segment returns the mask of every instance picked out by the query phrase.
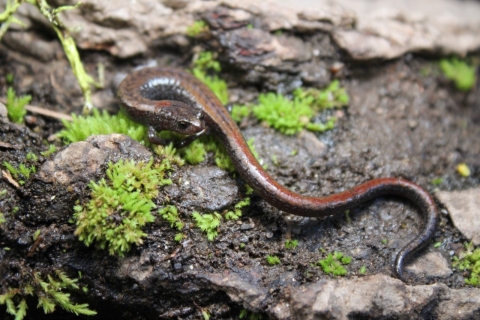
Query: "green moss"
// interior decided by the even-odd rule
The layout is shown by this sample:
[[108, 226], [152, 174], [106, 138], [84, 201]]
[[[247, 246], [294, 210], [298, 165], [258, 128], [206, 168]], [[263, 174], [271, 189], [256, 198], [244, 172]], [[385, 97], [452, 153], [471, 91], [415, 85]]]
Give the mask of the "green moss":
[[54, 144], [50, 144], [48, 148], [49, 149], [43, 152], [41, 152], [41, 155], [45, 157], [49, 157], [49, 156], [57, 151], [57, 149], [55, 145]]
[[193, 212], [192, 215], [196, 223], [196, 226], [206, 233], [209, 241], [213, 241], [217, 237], [218, 233], [217, 228], [219, 227], [221, 220], [221, 215], [216, 212], [209, 214], [201, 214], [197, 212]]
[[117, 133], [124, 134], [130, 136], [131, 138], [140, 142], [145, 142], [147, 135], [147, 128], [144, 126], [132, 121], [122, 112], [121, 112], [116, 115], [109, 115], [105, 110], [101, 113], [95, 108], [91, 116], [82, 116], [72, 115], [73, 120], [71, 122], [63, 120], [64, 129], [56, 135], [63, 139], [68, 143], [82, 141], [86, 140], [89, 136], [94, 135]]
[[350, 101], [349, 95], [347, 94], [346, 89], [340, 86], [340, 82], [337, 80], [333, 80], [324, 90], [311, 89], [307, 89], [299, 88], [294, 91], [294, 97], [301, 99], [305, 103], [309, 105], [317, 111], [320, 111], [325, 109], [329, 109], [342, 107], [348, 105]]
[[195, 37], [200, 34], [209, 31], [209, 28], [205, 21], [201, 20], [197, 20], [199, 21], [196, 21], [191, 25], [187, 27], [187, 29], [186, 34], [190, 37]]
[[271, 265], [277, 265], [281, 263], [280, 259], [277, 256], [273, 255], [267, 255], [266, 259], [268, 264]]
[[241, 217], [242, 213], [242, 208], [246, 207], [246, 206], [250, 205], [250, 199], [251, 198], [247, 197], [235, 205], [233, 210], [228, 211], [224, 216], [226, 220], [237, 220]]
[[460, 253], [459, 257], [453, 257], [453, 261], [452, 266], [462, 271], [467, 271], [471, 274], [465, 279], [465, 283], [474, 286], [480, 286], [480, 247], [474, 248], [473, 243], [465, 243], [465, 251]]
[[200, 53], [194, 62], [194, 67], [192, 70], [193, 75], [201, 81], [205, 83], [216, 95], [223, 104], [227, 104], [229, 100], [228, 89], [226, 82], [221, 79], [216, 75], [210, 75], [210, 73], [217, 73], [221, 71], [221, 67], [219, 62], [215, 60], [213, 52], [206, 51]]
[[[290, 135], [294, 134], [304, 129], [312, 131], [322, 132], [333, 128], [336, 122], [335, 118], [329, 119], [326, 124], [318, 124], [311, 123], [312, 117], [320, 110], [334, 108], [343, 106], [349, 104], [349, 97], [344, 88], [340, 87], [339, 81], [335, 80], [328, 87], [321, 91], [312, 89], [308, 90], [298, 89], [294, 92], [293, 100], [287, 99], [286, 97], [272, 93], [262, 94], [258, 96], [258, 104], [252, 107], [253, 114], [260, 120], [265, 121], [268, 125], [285, 134]], [[236, 116], [237, 120], [248, 111], [237, 106]]]
[[163, 218], [169, 222], [171, 227], [175, 228], [179, 231], [183, 229], [184, 225], [184, 224], [179, 217], [178, 213], [178, 209], [175, 206], [171, 205], [167, 205], [167, 206], [159, 210], [159, 213], [162, 217]]
[[22, 163], [16, 168], [11, 164], [8, 162], [4, 161], [3, 165], [10, 173], [15, 180], [21, 185], [25, 184], [26, 180], [30, 178], [31, 174], [36, 172], [36, 167], [33, 165], [29, 167]]
[[30, 161], [38, 161], [38, 157], [35, 153], [31, 152], [30, 152], [26, 155], [26, 159]]
[[292, 250], [296, 248], [297, 248], [298, 244], [298, 240], [294, 239], [290, 240], [286, 240], [284, 245], [287, 250]]
[[7, 222], [6, 221], [4, 214], [1, 212], [0, 213], [0, 224]]
[[147, 235], [142, 231], [142, 227], [147, 223], [155, 221], [151, 211], [155, 206], [152, 200], [158, 193], [157, 187], [171, 184], [171, 180], [165, 177], [165, 171], [172, 165], [165, 159], [160, 163], [154, 164], [152, 160], [147, 163], [121, 160], [116, 163], [110, 163], [106, 173], [108, 179], [102, 179], [97, 183], [92, 181], [88, 184], [91, 191], [91, 200], [84, 206], [78, 205], [74, 207], [75, 211], [74, 217], [77, 225], [75, 235], [88, 246], [95, 242], [101, 249], [108, 249], [109, 253], [121, 256], [130, 249], [132, 244], [138, 245], [144, 242], [142, 238]]
[[328, 254], [326, 258], [318, 261], [317, 264], [325, 273], [334, 275], [335, 276], [344, 276], [347, 272], [343, 265], [348, 265], [351, 261], [351, 257], [345, 256], [340, 252], [336, 252]]
[[206, 71], [211, 70], [216, 72], [220, 72], [221, 70], [221, 66], [219, 62], [215, 60], [215, 56], [212, 52], [208, 51], [204, 51], [199, 53], [198, 57], [195, 59], [194, 64], [194, 68], [195, 68]]
[[234, 121], [238, 123], [240, 123], [243, 119], [244, 118], [250, 116], [250, 115], [252, 111], [250, 106], [233, 105], [231, 112], [231, 116]]
[[470, 65], [466, 62], [455, 58], [449, 59], [442, 59], [440, 62], [440, 67], [445, 77], [451, 80], [455, 83], [455, 87], [459, 90], [463, 91], [467, 91], [472, 89], [476, 81], [476, 67]]
[[365, 265], [361, 266], [361, 267], [358, 272], [358, 274], [362, 275], [366, 274], [367, 270], [366, 266]]
[[190, 144], [186, 147], [180, 150], [180, 154], [184, 160], [190, 164], [195, 165], [204, 161], [207, 153], [207, 149], [205, 145], [206, 144], [202, 142], [202, 140], [197, 139]]
[[46, 314], [54, 312], [56, 307], [58, 306], [69, 312], [79, 315], [96, 315], [96, 312], [88, 308], [88, 304], [76, 304], [70, 301], [70, 293], [64, 292], [71, 290], [79, 290], [77, 283], [78, 279], [72, 279], [68, 277], [61, 271], [57, 270], [54, 275], [47, 275], [46, 280], [37, 273], [23, 277], [26, 279], [26, 284], [21, 288], [10, 289], [5, 293], [0, 296], [0, 305], [6, 305], [6, 312], [16, 317], [15, 320], [22, 320], [26, 315], [27, 311], [26, 296], [37, 296], [38, 300], [38, 308], [42, 308]]
[[443, 181], [443, 178], [439, 177], [432, 179], [431, 182], [432, 185], [436, 186], [440, 185]]
[[31, 95], [26, 95], [19, 97], [16, 96], [15, 90], [11, 86], [7, 90], [7, 101], [6, 106], [9, 118], [12, 122], [21, 124], [24, 120], [23, 119], [26, 113], [25, 107], [31, 100]]
[[193, 75], [201, 81], [205, 83], [216, 95], [223, 104], [227, 104], [229, 100], [228, 89], [226, 82], [218, 77], [217, 75], [210, 76], [203, 70], [196, 68], [192, 70]]

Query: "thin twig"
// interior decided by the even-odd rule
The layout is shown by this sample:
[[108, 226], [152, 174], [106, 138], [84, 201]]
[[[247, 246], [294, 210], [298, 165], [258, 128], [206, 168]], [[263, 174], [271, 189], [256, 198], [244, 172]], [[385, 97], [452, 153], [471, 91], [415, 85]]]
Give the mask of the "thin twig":
[[[68, 121], [72, 121], [72, 117], [69, 115], [62, 113], [46, 109], [41, 107], [30, 105], [26, 105], [25, 108], [27, 111], [45, 116], [57, 119], [64, 119]], [[4, 98], [0, 98], [0, 102], [6, 104], [6, 99]]]

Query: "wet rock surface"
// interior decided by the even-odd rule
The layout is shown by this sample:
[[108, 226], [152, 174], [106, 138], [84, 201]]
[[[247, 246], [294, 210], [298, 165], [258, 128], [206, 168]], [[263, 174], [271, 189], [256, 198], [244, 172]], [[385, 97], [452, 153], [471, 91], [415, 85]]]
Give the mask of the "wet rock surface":
[[[423, 223], [416, 207], [396, 197], [378, 198], [345, 214], [318, 220], [283, 214], [255, 196], [239, 221], [223, 222], [218, 229], [219, 235], [212, 243], [194, 225], [189, 215], [193, 209], [226, 210], [241, 197], [244, 186], [238, 178], [215, 167], [211, 158], [198, 166], [185, 166], [172, 172], [173, 185], [161, 190], [155, 205], [162, 207], [168, 197], [183, 210], [185, 240], [174, 241], [175, 231], [161, 218], [145, 228], [145, 241], [121, 258], [108, 255], [104, 250], [84, 246], [73, 234], [76, 226], [69, 223], [76, 202], [88, 200], [87, 182], [101, 178], [108, 162], [120, 159], [148, 160], [153, 152], [121, 134], [95, 137], [69, 146], [48, 157], [39, 156], [37, 173], [23, 186], [15, 187], [5, 178], [0, 179], [0, 210], [8, 220], [0, 225], [0, 292], [19, 284], [21, 271], [48, 273], [60, 268], [73, 276], [82, 272], [82, 283], [88, 285], [88, 293], [75, 293], [73, 298], [99, 312], [98, 318], [141, 319], [162, 318], [202, 319], [204, 310], [214, 319], [237, 319], [243, 308], [276, 319], [336, 318], [477, 319], [479, 289], [464, 287], [463, 273], [451, 269], [449, 257], [461, 250], [466, 239], [443, 213], [434, 241], [442, 243], [437, 249], [430, 244], [408, 265], [406, 284], [392, 277], [392, 267], [397, 251], [418, 233]], [[81, 48], [88, 72], [93, 75], [97, 62], [105, 63], [107, 86], [95, 93], [96, 104], [115, 110], [115, 78], [142, 64], [174, 65], [184, 67], [199, 44], [219, 54], [224, 77], [232, 88], [232, 101], [253, 101], [260, 91], [275, 90], [284, 94], [301, 85], [322, 86], [339, 76], [352, 99], [349, 107], [338, 112], [328, 111], [318, 119], [336, 115], [339, 119], [335, 129], [316, 136], [307, 132], [289, 138], [250, 119], [242, 128], [246, 138], [252, 138], [268, 171], [282, 184], [296, 192], [313, 196], [338, 193], [375, 177], [396, 176], [410, 179], [432, 192], [437, 188], [449, 192], [476, 188], [480, 182], [480, 97], [478, 85], [471, 92], [459, 93], [439, 73], [434, 61], [408, 54], [395, 61], [381, 64], [358, 64], [358, 60], [396, 57], [411, 50], [454, 52], [462, 53], [474, 49], [477, 38], [453, 48], [431, 40], [431, 47], [411, 46], [400, 34], [406, 27], [414, 39], [419, 28], [432, 26], [430, 18], [416, 20], [410, 15], [386, 14], [366, 25], [357, 8], [345, 9], [337, 5], [301, 11], [287, 6], [273, 9], [268, 2], [237, 1], [140, 1], [135, 9], [105, 1], [86, 1], [80, 11], [64, 12], [69, 24], [84, 26], [75, 36]], [[14, 73], [17, 92], [33, 94], [32, 102], [64, 112], [79, 111], [82, 104], [79, 88], [55, 40], [31, 43], [44, 52], [25, 56], [21, 53], [32, 49], [22, 40], [49, 29], [44, 20], [28, 5], [21, 15], [32, 35], [13, 35], [0, 45], [1, 74]], [[26, 163], [26, 153], [46, 151], [43, 141], [62, 128], [58, 122], [41, 118], [22, 127], [0, 120], [0, 162]], [[337, 279], [323, 273], [314, 263], [336, 250], [352, 257], [346, 278]], [[198, 41], [184, 35], [187, 26], [200, 17], [206, 20], [212, 30]], [[46, 317], [33, 300], [26, 319], [79, 319], [60, 310]], [[466, 179], [457, 174], [454, 167], [463, 161], [469, 165], [473, 174]], [[343, 44], [338, 37], [341, 32], [354, 34], [357, 40]], [[282, 263], [272, 267], [266, 261], [266, 255], [277, 255]], [[284, 244], [287, 239], [298, 239], [298, 247], [289, 251]], [[465, 39], [474, 24], [459, 29], [459, 39]], [[439, 192], [440, 207], [455, 211]], [[399, 33], [378, 33], [382, 20], [386, 31], [397, 28]], [[39, 242], [32, 241], [36, 230], [42, 230]], [[433, 187], [431, 180], [441, 176], [443, 182]], [[474, 12], [476, 4], [469, 2], [463, 7]], [[1, 76], [0, 89], [5, 93], [7, 84]], [[112, 57], [135, 57], [122, 61]], [[365, 266], [366, 277], [359, 272]], [[455, 20], [449, 27], [459, 27]]]
[[480, 188], [474, 188], [466, 190], [449, 192], [447, 191], [442, 191], [437, 193], [438, 198], [439, 198], [448, 210], [450, 216], [454, 224], [462, 233], [465, 237], [476, 245], [480, 245]]

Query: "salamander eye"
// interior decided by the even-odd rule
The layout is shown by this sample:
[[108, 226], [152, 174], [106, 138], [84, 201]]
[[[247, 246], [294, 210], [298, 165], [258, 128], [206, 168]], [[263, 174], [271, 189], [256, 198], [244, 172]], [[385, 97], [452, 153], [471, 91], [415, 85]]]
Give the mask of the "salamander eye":
[[180, 128], [183, 129], [184, 129], [188, 128], [190, 124], [188, 122], [184, 121], [179, 121], [179, 123], [178, 123]]

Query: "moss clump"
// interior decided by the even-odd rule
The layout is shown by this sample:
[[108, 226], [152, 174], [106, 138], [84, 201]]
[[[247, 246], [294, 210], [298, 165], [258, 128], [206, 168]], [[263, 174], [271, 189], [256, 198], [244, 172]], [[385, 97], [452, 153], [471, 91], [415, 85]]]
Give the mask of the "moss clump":
[[286, 249], [288, 250], [292, 250], [296, 248], [297, 248], [298, 244], [298, 240], [294, 239], [290, 240], [285, 241], [285, 245], [284, 243]]
[[209, 28], [205, 21], [201, 20], [197, 20], [191, 25], [187, 27], [187, 29], [186, 34], [190, 37], [195, 37], [200, 34], [209, 31]]
[[22, 163], [16, 168], [11, 164], [8, 162], [4, 161], [3, 165], [10, 173], [15, 180], [17, 180], [20, 185], [22, 185], [30, 178], [31, 174], [36, 172], [36, 168], [34, 165], [30, 166], [30, 167]]
[[15, 123], [22, 124], [24, 120], [23, 119], [26, 113], [25, 106], [30, 102], [32, 97], [28, 95], [17, 97], [15, 91], [11, 86], [7, 90], [7, 101], [6, 105], [8, 116], [11, 121]]
[[225, 219], [228, 220], [237, 220], [241, 217], [242, 213], [242, 208], [246, 207], [246, 206], [250, 205], [250, 199], [248, 196], [241, 201], [236, 204], [235, 203], [234, 209], [229, 211], [225, 213]]
[[[292, 135], [304, 129], [312, 131], [322, 132], [333, 128], [336, 122], [336, 118], [330, 118], [325, 124], [319, 123], [310, 123], [313, 116], [320, 110], [334, 108], [343, 106], [349, 104], [349, 97], [344, 88], [340, 87], [339, 81], [335, 80], [328, 87], [321, 91], [312, 89], [308, 90], [298, 89], [293, 93], [293, 99], [289, 99], [283, 96], [273, 93], [261, 94], [258, 98], [258, 104], [252, 107], [252, 111], [256, 118], [265, 122], [270, 126], [283, 133], [288, 135]], [[235, 110], [235, 121], [240, 121], [242, 115], [248, 114], [248, 110], [238, 105]]]
[[41, 152], [41, 155], [45, 157], [48, 157], [57, 151], [57, 149], [55, 145], [53, 144], [51, 144], [47, 147], [49, 148], [45, 151]]
[[38, 296], [38, 308], [42, 307], [46, 314], [54, 312], [57, 305], [58, 306], [69, 312], [79, 315], [96, 315], [96, 312], [88, 308], [88, 304], [76, 304], [70, 301], [70, 294], [65, 292], [66, 290], [79, 289], [77, 283], [78, 279], [71, 279], [61, 271], [57, 270], [54, 275], [47, 275], [45, 280], [37, 273], [28, 276], [24, 288], [11, 288], [4, 294], [0, 295], [0, 305], [6, 305], [6, 312], [16, 317], [15, 320], [21, 320], [26, 316], [27, 310], [26, 296]]
[[465, 283], [474, 286], [480, 286], [480, 247], [475, 249], [472, 243], [465, 243], [465, 247], [466, 251], [461, 253], [458, 257], [453, 257], [453, 261], [452, 265], [460, 270], [465, 271], [469, 271], [470, 273], [469, 277], [465, 279]]
[[340, 252], [336, 252], [328, 254], [326, 258], [319, 260], [316, 264], [321, 267], [324, 273], [335, 275], [333, 276], [344, 276], [347, 272], [343, 265], [348, 265], [351, 261], [351, 257], [345, 256]]
[[117, 133], [124, 134], [130, 136], [131, 138], [140, 142], [146, 142], [147, 131], [146, 127], [130, 120], [126, 115], [121, 112], [115, 115], [109, 115], [105, 110], [101, 113], [95, 108], [92, 115], [88, 116], [82, 116], [72, 115], [73, 120], [71, 122], [63, 120], [64, 129], [56, 135], [63, 139], [68, 143], [71, 143], [86, 140], [89, 136], [93, 135]]
[[455, 58], [449, 59], [442, 59], [440, 62], [440, 68], [445, 76], [447, 78], [455, 83], [456, 89], [463, 91], [467, 91], [473, 88], [476, 81], [476, 67], [470, 65], [466, 62]]
[[221, 67], [219, 62], [215, 60], [213, 52], [206, 51], [200, 53], [194, 62], [194, 66], [192, 70], [193, 75], [201, 81], [205, 83], [216, 95], [223, 104], [227, 104], [229, 100], [228, 89], [226, 82], [218, 77], [215, 73], [221, 72]]
[[266, 259], [268, 264], [271, 265], [277, 265], [281, 263], [280, 259], [277, 256], [273, 255], [267, 255]]
[[171, 227], [175, 228], [179, 231], [183, 229], [184, 225], [184, 224], [181, 220], [178, 214], [178, 210], [175, 206], [171, 205], [167, 205], [167, 206], [159, 210], [159, 213], [162, 217], [163, 218], [169, 222]]
[[207, 234], [207, 239], [212, 242], [218, 234], [217, 228], [219, 227], [221, 220], [221, 216], [219, 213], [215, 212], [211, 214], [203, 214], [203, 215], [198, 212], [193, 212], [192, 215], [196, 223], [197, 227]]
[[146, 235], [141, 228], [147, 223], [155, 221], [151, 211], [155, 206], [152, 200], [158, 193], [158, 186], [171, 185], [171, 180], [165, 178], [165, 170], [169, 169], [171, 164], [167, 159], [158, 164], [153, 164], [153, 160], [147, 163], [121, 160], [116, 163], [110, 163], [106, 173], [108, 179], [103, 179], [98, 183], [91, 181], [89, 185], [91, 191], [91, 200], [84, 206], [78, 205], [74, 207], [75, 212], [74, 216], [77, 226], [75, 235], [88, 246], [95, 242], [102, 249], [107, 248], [110, 254], [121, 256], [130, 249], [131, 245], [144, 243], [142, 239]]

